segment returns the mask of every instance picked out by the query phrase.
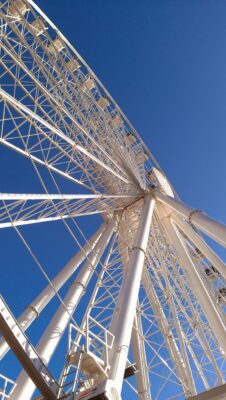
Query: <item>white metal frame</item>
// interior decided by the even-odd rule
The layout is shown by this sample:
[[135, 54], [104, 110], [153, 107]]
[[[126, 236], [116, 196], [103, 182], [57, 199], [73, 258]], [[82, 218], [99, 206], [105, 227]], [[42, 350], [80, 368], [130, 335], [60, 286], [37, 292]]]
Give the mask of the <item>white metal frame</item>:
[[[132, 125], [93, 72], [64, 36], [32, 0], [4, 0], [0, 7], [1, 45], [0, 142], [12, 157], [16, 151], [34, 171], [40, 184], [34, 193], [27, 194], [26, 188], [20, 193], [0, 193], [0, 233], [7, 227], [18, 236], [48, 283], [17, 320], [22, 333], [38, 324], [38, 317], [56, 295], [60, 303], [34, 351], [47, 366], [71, 322], [78, 333], [72, 346], [74, 352], [83, 347], [85, 330], [88, 351], [105, 364], [105, 374], [87, 378], [82, 389], [79, 385], [80, 374], [78, 365], [74, 370], [72, 383], [67, 386], [67, 395], [86, 400], [103, 393], [110, 400], [115, 396], [120, 399], [126, 385], [129, 397], [144, 400], [183, 399], [224, 383], [226, 376], [225, 360], [226, 344], [225, 312], [226, 304], [225, 264], [202, 238], [199, 230], [222, 245], [226, 246], [226, 227], [198, 210], [193, 209], [181, 202], [154, 158]], [[45, 234], [45, 227], [54, 224], [61, 233], [65, 230], [80, 249], [52, 281], [48, 275], [48, 268], [42, 266], [27, 238], [40, 222]], [[31, 379], [22, 371], [10, 400], [30, 400], [35, 387]], [[98, 216], [105, 221], [88, 241], [81, 227], [83, 218], [89, 218], [90, 224]], [[5, 340], [0, 338], [0, 356], [2, 363], [9, 348]], [[70, 367], [66, 360], [59, 382], [68, 384], [66, 377]], [[73, 276], [74, 281], [63, 300], [60, 292]], [[126, 369], [132, 371], [135, 363], [135, 376], [124, 379]], [[111, 347], [106, 344], [106, 332], [115, 339]], [[83, 314], [81, 319], [77, 312], [83, 303]], [[101, 352], [97, 345], [98, 340], [106, 350]], [[88, 345], [92, 333], [93, 345]]]

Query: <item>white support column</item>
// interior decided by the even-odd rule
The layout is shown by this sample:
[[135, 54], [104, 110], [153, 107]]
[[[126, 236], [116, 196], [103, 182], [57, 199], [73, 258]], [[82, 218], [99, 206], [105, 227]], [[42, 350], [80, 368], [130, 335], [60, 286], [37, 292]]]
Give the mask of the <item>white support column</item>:
[[[198, 301], [208, 321], [210, 326], [213, 330], [217, 338], [222, 351], [226, 354], [226, 330], [225, 325], [223, 321], [214, 304], [212, 299], [207, 291], [205, 286], [200, 276], [187, 251], [186, 247], [182, 238], [176, 228], [172, 223], [169, 217], [165, 217], [164, 212], [163, 214], [162, 223], [167, 236], [170, 243], [174, 245], [185, 269], [190, 279], [191, 286]], [[157, 208], [161, 213], [160, 207]]]
[[210, 262], [219, 272], [224, 278], [226, 281], [226, 266], [223, 262], [216, 254], [206, 243], [195, 231], [191, 226], [181, 219], [178, 215], [174, 214], [173, 216], [172, 214], [172, 219], [176, 224], [185, 234], [195, 245], [201, 252]]
[[[186, 291], [186, 286], [183, 275], [180, 275], [176, 267], [175, 259], [170, 259], [173, 266], [174, 271], [173, 275], [170, 271], [171, 278], [174, 282], [176, 289], [180, 291], [182, 290], [184, 295], [185, 300], [189, 306], [191, 314], [188, 316], [186, 311], [186, 307], [180, 302], [178, 304], [180, 310], [185, 317], [189, 326], [193, 329], [194, 327], [192, 321], [197, 321], [198, 317], [197, 311], [194, 307], [194, 305], [191, 301], [190, 297]], [[197, 328], [196, 335], [197, 339], [204, 350], [215, 370], [215, 372], [218, 377], [219, 382], [223, 383], [224, 380], [214, 357], [209, 343], [205, 335], [203, 330], [200, 325]], [[205, 379], [201, 370], [199, 373], [203, 380], [205, 386], [208, 387], [205, 382]], [[186, 340], [186, 346], [191, 354], [190, 348], [189, 350], [190, 345]], [[193, 362], [197, 364], [198, 360]], [[159, 279], [158, 281], [161, 287]], [[196, 369], [199, 371], [199, 368]], [[176, 276], [176, 281], [175, 279]], [[179, 281], [179, 286], [178, 284]]]
[[[107, 225], [102, 235], [96, 244], [88, 260], [82, 268], [77, 278], [72, 285], [64, 300], [65, 307], [61, 304], [40, 340], [36, 348], [39, 355], [47, 366], [59, 342], [62, 337], [79, 302], [88, 284], [99, 261], [111, 237], [114, 230], [115, 223], [111, 220]], [[30, 400], [35, 389], [35, 385], [34, 384], [24, 371], [22, 371], [17, 381], [17, 385], [12, 395], [10, 400]]]
[[104, 390], [107, 391], [107, 397], [112, 398], [113, 391], [117, 397], [120, 397], [126, 363], [131, 337], [137, 302], [146, 251], [149, 235], [155, 201], [151, 195], [147, 194], [145, 198], [140, 221], [136, 237], [126, 269], [118, 300], [112, 322], [111, 331], [115, 338], [112, 350], [109, 355], [109, 357], [111, 368], [109, 374], [109, 378], [105, 385]]
[[169, 325], [169, 323], [166, 317], [154, 288], [150, 277], [146, 267], [145, 267], [143, 272], [142, 281], [144, 288], [150, 303], [155, 314], [157, 319], [160, 330], [165, 340], [170, 355], [174, 363], [177, 376], [179, 381], [180, 381], [186, 395], [188, 396], [194, 393], [193, 388], [193, 384], [190, 383], [189, 370], [187, 371], [186, 365], [182, 356], [181, 352], [178, 347], [177, 343]]
[[[58, 274], [52, 281], [52, 286], [48, 285], [35, 299], [25, 310], [19, 318], [18, 322], [25, 333], [26, 330], [39, 315], [55, 295], [57, 291], [61, 288], [76, 270], [79, 266], [93, 249], [97, 241], [100, 237], [104, 230], [106, 225], [107, 224], [103, 223], [100, 228], [96, 231], [89, 241], [84, 246], [66, 265]], [[8, 345], [4, 338], [0, 338], [0, 360], [5, 356], [9, 349]]]
[[[104, 262], [102, 265], [102, 269], [98, 276], [95, 286], [90, 299], [82, 320], [81, 324], [80, 325], [80, 331], [84, 331], [86, 328], [87, 319], [87, 315], [90, 315], [93, 306], [95, 302], [96, 297], [101, 284], [102, 279], [106, 270], [108, 266], [108, 262], [109, 262], [116, 239], [116, 235], [115, 234], [111, 241], [111, 244]], [[80, 341], [82, 337], [81, 332], [78, 332], [74, 341], [73, 346], [71, 346], [70, 351], [75, 353], [78, 348]], [[62, 370], [61, 375], [59, 382], [59, 383], [61, 387], [64, 383], [64, 382], [67, 377], [66, 373], [68, 366], [68, 360], [66, 360], [66, 362]], [[101, 359], [104, 359], [104, 355], [103, 358]]]
[[[138, 311], [135, 316], [134, 320], [134, 324], [132, 332], [132, 346], [134, 358], [138, 371], [135, 376], [136, 378], [137, 388], [140, 399], [145, 400], [151, 400], [150, 384], [149, 377], [149, 373], [148, 369], [144, 342], [143, 337], [143, 332], [141, 318]], [[139, 305], [138, 308], [139, 310]]]
[[191, 222], [197, 227], [209, 236], [221, 244], [226, 247], [226, 226], [218, 222], [204, 214], [201, 210], [196, 210], [184, 204], [169, 196], [163, 194], [158, 190], [155, 191], [155, 196], [158, 201], [166, 205], [171, 208], [175, 212], [180, 214]]
[[193, 378], [191, 369], [188, 358], [186, 347], [182, 336], [180, 323], [175, 305], [172, 288], [169, 281], [168, 270], [166, 265], [165, 260], [160, 249], [159, 243], [157, 243], [158, 251], [158, 255], [160, 262], [161, 267], [167, 290], [169, 294], [167, 302], [172, 313], [173, 318], [180, 346], [180, 351], [182, 363], [179, 369], [178, 373], [180, 374], [183, 367], [185, 373], [186, 379], [183, 383], [185, 388], [185, 392], [187, 396], [191, 395], [196, 393], [195, 384]]

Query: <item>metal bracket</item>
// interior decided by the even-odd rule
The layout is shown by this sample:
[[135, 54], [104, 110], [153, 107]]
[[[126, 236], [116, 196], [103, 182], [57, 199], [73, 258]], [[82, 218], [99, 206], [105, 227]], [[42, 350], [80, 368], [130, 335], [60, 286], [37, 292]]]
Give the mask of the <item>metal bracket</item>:
[[143, 252], [146, 258], [146, 253], [144, 249], [138, 246], [135, 246], [131, 248], [131, 251], [135, 250], [139, 250]]
[[40, 314], [39, 313], [35, 307], [31, 305], [29, 305], [25, 307], [25, 309], [29, 309], [33, 311], [36, 315], [36, 318], [38, 318]]
[[203, 211], [199, 209], [198, 209], [191, 211], [188, 218], [189, 222], [192, 223], [192, 219], [191, 221], [193, 215], [197, 213], [203, 213]]
[[86, 291], [86, 286], [84, 282], [75, 280], [76, 281], [72, 282], [71, 286], [76, 285], [76, 284], [82, 287], [83, 289], [84, 294]]

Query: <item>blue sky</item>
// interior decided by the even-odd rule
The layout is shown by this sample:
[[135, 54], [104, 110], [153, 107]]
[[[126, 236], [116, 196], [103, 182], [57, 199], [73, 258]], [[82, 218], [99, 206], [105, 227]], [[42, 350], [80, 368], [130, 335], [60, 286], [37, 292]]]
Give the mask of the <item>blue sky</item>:
[[[60, 29], [76, 48], [113, 96], [146, 143], [162, 167], [183, 201], [196, 208], [201, 208], [213, 217], [226, 223], [226, 133], [226, 80], [225, 76], [226, 56], [225, 49], [226, 27], [226, 5], [224, 1], [216, 0], [165, 0], [73, 0], [55, 1], [37, 0], [37, 4]], [[12, 238], [12, 233], [7, 230], [5, 239], [8, 244], [2, 250], [0, 265], [1, 269], [1, 278], [4, 283], [3, 293], [17, 315], [22, 309], [39, 291], [39, 285], [44, 285], [39, 273], [32, 265], [30, 258], [18, 241]], [[43, 228], [37, 227], [28, 238], [39, 254], [41, 249], [46, 246], [41, 262], [55, 266], [49, 269], [52, 276], [75, 251], [69, 246], [66, 235], [61, 237], [61, 244], [63, 251], [55, 253], [55, 246], [60, 237], [54, 227], [49, 228], [50, 241], [42, 235]], [[15, 155], [15, 164], [5, 167], [6, 152], [0, 160], [0, 169], [4, 175], [0, 191], [4, 191], [8, 180], [15, 176], [15, 170], [20, 164], [19, 155]], [[15, 253], [20, 252], [19, 266], [15, 255], [9, 253], [11, 239]], [[10, 190], [20, 192], [20, 182], [15, 179], [15, 187]], [[15, 268], [20, 268], [21, 274], [16, 279], [8, 279], [15, 276]], [[26, 180], [26, 169], [22, 166], [25, 175], [23, 182], [32, 186], [31, 180]], [[47, 313], [40, 320], [40, 325], [45, 326]], [[38, 331], [31, 333], [32, 339], [37, 340]], [[7, 371], [11, 372], [9, 355]], [[219, 249], [221, 255], [224, 256], [224, 251]], [[37, 287], [33, 282], [37, 278]], [[23, 297], [24, 304], [19, 300]], [[30, 262], [31, 268], [26, 268]], [[26, 282], [22, 274], [26, 275]]]
[[64, 33], [99, 77], [131, 121], [161, 165], [183, 200], [192, 206], [201, 208], [216, 218], [226, 222], [226, 159], [225, 155], [226, 143], [226, 80], [225, 76], [226, 56], [225, 49], [226, 27], [226, 5], [224, 1], [218, 0], [165, 1], [149, 0], [69, 0], [62, 2], [58, 0], [52, 1], [38, 0], [37, 3]]

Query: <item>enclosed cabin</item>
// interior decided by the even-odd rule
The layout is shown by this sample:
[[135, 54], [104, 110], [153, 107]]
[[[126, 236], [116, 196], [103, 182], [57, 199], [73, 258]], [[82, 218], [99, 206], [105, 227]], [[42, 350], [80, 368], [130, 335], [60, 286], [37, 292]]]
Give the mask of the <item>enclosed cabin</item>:
[[126, 135], [126, 140], [129, 145], [133, 145], [136, 141], [136, 137], [130, 132], [129, 131]]
[[198, 258], [205, 259], [205, 257], [199, 249], [198, 247], [195, 247], [195, 252]]
[[106, 96], [102, 96], [97, 100], [97, 104], [101, 109], [105, 110], [110, 104], [110, 103], [107, 97]]
[[28, 10], [29, 12], [29, 8], [27, 4], [22, 0], [10, 0], [9, 3], [8, 11], [9, 15], [10, 15], [16, 18], [20, 18], [20, 17], [25, 15]]
[[95, 82], [95, 80], [89, 75], [86, 79], [84, 83], [83, 84], [83, 89], [88, 89], [90, 91], [96, 87]]
[[112, 126], [115, 128], [121, 128], [123, 125], [123, 121], [120, 116], [121, 115], [116, 114], [118, 115], [116, 115], [112, 118], [110, 122], [111, 122]]
[[67, 64], [67, 68], [70, 73], [72, 73], [78, 70], [81, 66], [78, 61], [77, 59], [73, 58], [69, 60], [66, 64]]
[[41, 17], [37, 17], [30, 25], [31, 25], [34, 35], [39, 36], [42, 34], [48, 29], [44, 21]]
[[138, 153], [137, 156], [137, 161], [144, 164], [149, 158], [149, 156], [144, 152], [142, 151]]
[[60, 38], [56, 37], [52, 42], [50, 42], [48, 46], [47, 45], [48, 50], [51, 54], [55, 54], [55, 55], [64, 49], [64, 44]]
[[152, 168], [151, 169], [147, 171], [147, 176], [150, 184], [150, 188], [155, 188], [157, 186], [158, 182], [155, 174]]
[[207, 277], [208, 278], [213, 281], [214, 280], [218, 279], [219, 273], [217, 269], [213, 266], [209, 266], [211, 267], [205, 269], [205, 273]]
[[218, 291], [218, 302], [221, 303], [219, 304], [226, 303], [226, 287], [222, 287], [224, 288], [220, 288]]

